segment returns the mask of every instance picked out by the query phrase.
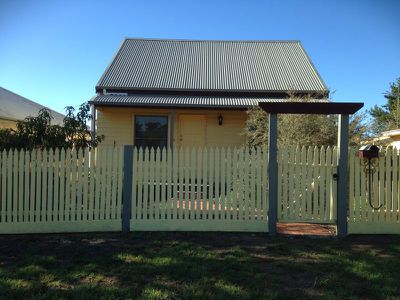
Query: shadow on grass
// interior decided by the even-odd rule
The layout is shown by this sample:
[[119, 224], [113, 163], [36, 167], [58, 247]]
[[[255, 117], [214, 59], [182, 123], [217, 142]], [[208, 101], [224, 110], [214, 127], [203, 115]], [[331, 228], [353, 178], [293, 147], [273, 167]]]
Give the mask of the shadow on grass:
[[0, 298], [9, 299], [31, 298], [37, 299], [252, 299], [303, 298], [395, 298], [400, 296], [400, 237], [370, 238], [366, 237], [341, 240], [327, 240], [275, 238], [254, 234], [202, 233], [138, 233], [127, 235], [105, 233], [99, 234], [4, 236], [0, 237]]

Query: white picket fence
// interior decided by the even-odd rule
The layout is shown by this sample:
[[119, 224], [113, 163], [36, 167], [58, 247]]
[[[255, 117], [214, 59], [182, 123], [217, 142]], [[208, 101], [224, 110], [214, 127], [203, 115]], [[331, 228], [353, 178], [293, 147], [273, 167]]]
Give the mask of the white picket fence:
[[293, 146], [278, 150], [278, 220], [284, 222], [301, 222], [332, 223], [336, 223], [336, 205], [337, 183], [333, 176], [337, 171], [337, 153], [336, 148], [326, 147], [298, 147]]
[[[369, 194], [369, 182], [365, 162], [359, 158], [357, 149], [351, 149], [349, 155], [349, 218], [348, 229], [350, 233], [356, 233], [360, 234], [367, 233], [373, 234], [378, 233], [390, 234], [388, 233], [400, 234], [400, 195], [400, 185], [399, 181], [400, 177], [400, 164], [399, 151], [396, 149], [388, 148], [381, 152], [378, 160], [373, 163], [373, 171], [372, 173], [370, 195]], [[372, 206], [379, 209], [372, 208], [370, 204], [370, 198]]]
[[[132, 188], [130, 230], [231, 231], [268, 232], [268, 154], [265, 148], [220, 148], [144, 150], [134, 148], [132, 160]], [[124, 170], [123, 147], [101, 147], [90, 152], [66, 149], [23, 151], [3, 151], [0, 155], [0, 233], [33, 233], [103, 231], [120, 231], [122, 227], [122, 201]], [[336, 197], [337, 183], [334, 178], [337, 168], [336, 148], [322, 148], [290, 147], [278, 150], [278, 222], [303, 222], [336, 223]], [[371, 194], [368, 187], [368, 178], [356, 149], [351, 149], [349, 155], [349, 233], [400, 233], [400, 160], [398, 151], [388, 148], [381, 152], [371, 179]], [[369, 193], [373, 205], [380, 208], [375, 210], [369, 205]]]
[[12, 151], [3, 151], [0, 157], [0, 233], [29, 233], [52, 232], [65, 232], [121, 230], [122, 176], [123, 153], [121, 148], [99, 148], [95, 152], [58, 149], [54, 150]]
[[176, 149], [152, 150], [134, 149], [133, 156], [132, 209], [131, 230], [170, 230], [193, 231], [249, 231], [268, 232], [267, 216], [268, 204], [267, 171], [267, 153], [265, 149], [233, 148]]

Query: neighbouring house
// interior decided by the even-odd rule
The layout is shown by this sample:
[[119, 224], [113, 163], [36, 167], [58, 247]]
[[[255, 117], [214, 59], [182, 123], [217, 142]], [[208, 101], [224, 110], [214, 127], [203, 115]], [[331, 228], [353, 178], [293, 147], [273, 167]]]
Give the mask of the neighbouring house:
[[393, 130], [381, 132], [380, 136], [374, 140], [379, 144], [384, 144], [382, 145], [397, 147], [395, 148], [400, 149], [400, 129], [395, 129]]
[[[46, 107], [42, 105], [12, 92], [4, 88], [0, 87], [0, 128], [8, 128], [15, 129], [17, 121], [23, 120], [29, 116], [36, 117], [41, 109]], [[51, 122], [53, 124], [62, 125], [64, 116], [56, 111], [50, 110], [50, 112], [53, 118]]]
[[102, 145], [118, 145], [131, 144], [150, 147], [177, 146], [239, 146], [246, 143], [245, 131], [247, 118], [247, 110], [261, 101], [285, 101], [290, 95], [301, 96], [310, 96], [325, 102], [329, 95], [329, 91], [299, 41], [217, 41], [189, 40], [139, 39], [127, 38], [123, 42], [96, 86], [96, 95], [90, 101], [96, 121], [92, 123], [92, 128], [96, 128], [98, 134], [104, 134], [106, 138]]

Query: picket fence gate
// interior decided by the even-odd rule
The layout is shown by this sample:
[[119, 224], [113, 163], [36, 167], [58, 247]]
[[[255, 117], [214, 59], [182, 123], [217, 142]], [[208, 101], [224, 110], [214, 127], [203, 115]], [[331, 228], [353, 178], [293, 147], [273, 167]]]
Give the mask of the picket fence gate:
[[337, 183], [335, 176], [337, 172], [337, 154], [336, 147], [301, 147], [292, 146], [284, 148], [278, 150], [278, 220], [282, 222], [295, 222], [324, 223], [331, 224], [336, 223]]

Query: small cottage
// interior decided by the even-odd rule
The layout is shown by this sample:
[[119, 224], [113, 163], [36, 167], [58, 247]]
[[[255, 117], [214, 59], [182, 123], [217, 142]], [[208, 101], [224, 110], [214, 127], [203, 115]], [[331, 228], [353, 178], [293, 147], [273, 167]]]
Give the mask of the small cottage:
[[217, 41], [189, 40], [139, 39], [128, 39], [124, 40], [96, 86], [96, 95], [90, 100], [95, 118], [92, 124], [98, 134], [105, 134], [103, 145], [118, 145], [131, 144], [144, 147], [187, 146], [239, 146], [245, 144], [246, 139], [243, 133], [246, 127], [247, 110], [261, 101], [285, 101], [290, 95], [301, 96], [310, 95], [316, 99], [328, 99], [329, 91], [299, 41]]

